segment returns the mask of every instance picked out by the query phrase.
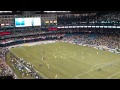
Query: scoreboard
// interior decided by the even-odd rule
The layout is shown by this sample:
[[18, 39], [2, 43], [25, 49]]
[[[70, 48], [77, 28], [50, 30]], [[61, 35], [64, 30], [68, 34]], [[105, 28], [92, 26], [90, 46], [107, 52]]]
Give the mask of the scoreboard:
[[41, 18], [39, 17], [36, 17], [32, 18], [15, 18], [15, 27], [21, 27], [34, 26], [41, 26]]

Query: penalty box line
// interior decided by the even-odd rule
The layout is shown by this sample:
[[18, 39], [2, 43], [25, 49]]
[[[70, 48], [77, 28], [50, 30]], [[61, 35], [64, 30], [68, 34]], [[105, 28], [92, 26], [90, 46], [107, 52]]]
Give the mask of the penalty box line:
[[91, 71], [95, 66], [99, 65], [103, 65], [108, 63], [98, 63], [100, 64], [96, 64], [91, 67]]
[[118, 72], [106, 78], [109, 79], [114, 76], [120, 73], [120, 71], [118, 71]]
[[107, 63], [101, 66], [94, 69], [92, 69], [88, 71], [81, 74], [76, 75], [75, 78], [78, 79], [80, 79], [77, 77], [88, 73], [92, 71], [100, 68], [108, 65], [112, 63], [116, 62], [120, 60], [120, 58], [118, 59], [116, 59], [116, 60], [109, 63]]

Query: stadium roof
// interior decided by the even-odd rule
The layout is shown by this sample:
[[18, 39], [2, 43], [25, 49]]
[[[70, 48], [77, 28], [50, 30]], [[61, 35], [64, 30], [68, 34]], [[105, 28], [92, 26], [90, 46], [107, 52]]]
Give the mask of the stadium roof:
[[[84, 13], [92, 13], [103, 14], [111, 12], [120, 12], [120, 11], [35, 11], [36, 14], [51, 13], [62, 13], [60, 14], [65, 13], [71, 13], [76, 14], [81, 13], [79, 14]], [[0, 14], [4, 14], [2, 15], [7, 14], [9, 15], [10, 14], [22, 14], [23, 11], [0, 11]]]

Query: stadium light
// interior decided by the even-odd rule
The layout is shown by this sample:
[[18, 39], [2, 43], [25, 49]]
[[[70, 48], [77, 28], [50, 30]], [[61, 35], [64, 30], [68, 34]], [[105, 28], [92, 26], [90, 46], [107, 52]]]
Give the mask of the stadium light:
[[0, 13], [12, 13], [12, 11], [0, 11]]
[[63, 12], [63, 13], [67, 12], [71, 12], [70, 11], [45, 11], [43, 12], [50, 13], [62, 13]]

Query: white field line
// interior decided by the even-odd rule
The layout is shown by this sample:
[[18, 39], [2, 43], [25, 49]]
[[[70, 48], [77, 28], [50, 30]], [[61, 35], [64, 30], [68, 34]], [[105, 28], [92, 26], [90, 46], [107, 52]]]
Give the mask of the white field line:
[[120, 71], [118, 71], [118, 72], [106, 78], [109, 79], [114, 76], [120, 73]]
[[[73, 57], [77, 54], [75, 52], [71, 52], [65, 51], [69, 53], [68, 54], [69, 54], [73, 53], [74, 55], [68, 57]], [[41, 75], [42, 75], [43, 78], [47, 79], [47, 77], [46, 77], [35, 69], [35, 71]], [[69, 55], [66, 54], [62, 54], [62, 55], [67, 56]], [[59, 55], [57, 56], [56, 54], [56, 57], [61, 57]], [[25, 50], [23, 48], [20, 49]], [[15, 56], [19, 57], [16, 55], [15, 55]], [[37, 61], [32, 61], [35, 62]], [[13, 52], [13, 54], [14, 54], [14, 53]], [[59, 54], [59, 53], [58, 52], [58, 54]], [[66, 57], [65, 56], [65, 58], [66, 58]]]
[[98, 65], [105, 64], [107, 63], [105, 63], [98, 63], [100, 64], [96, 64], [91, 67], [91, 71], [93, 68], [94, 67]]
[[[92, 70], [93, 67], [96, 66], [96, 65], [93, 65], [90, 71], [84, 72], [86, 73], [94, 70], [101, 67], [104, 67], [106, 64], [109, 64], [109, 63], [106, 63], [105, 65], [103, 65]], [[74, 53], [74, 55], [72, 55], [72, 57], [76, 55], [76, 52], [79, 52], [79, 51], [76, 51], [76, 52], [71, 52], [70, 50], [68, 54]], [[75, 76], [75, 78], [80, 79], [76, 77], [80, 75], [83, 75], [84, 73], [83, 74], [79, 74], [79, 75]], [[67, 54], [62, 54], [62, 55], [67, 55]], [[45, 78], [47, 77], [44, 76]], [[112, 64], [113, 62], [111, 62]], [[39, 72], [40, 74], [42, 74]], [[80, 52], [81, 52], [81, 49]], [[68, 56], [71, 57], [71, 56]], [[116, 75], [116, 74], [113, 74]], [[60, 57], [58, 56], [58, 57]], [[65, 48], [66, 49], [66, 48]], [[68, 51], [67, 51], [68, 52]], [[82, 55], [81, 55], [82, 56]], [[101, 63], [102, 64], [102, 63]], [[98, 64], [97, 65], [98, 65]], [[42, 75], [43, 76], [43, 75]], [[113, 76], [113, 75], [112, 76]]]
[[[77, 52], [82, 53], [82, 50], [80, 50], [73, 52], [74, 51], [70, 52], [72, 51], [65, 51], [64, 54], [61, 54], [65, 56], [71, 57], [75, 57], [75, 56]], [[73, 53], [75, 55], [67, 56], [72, 53]], [[80, 54], [81, 58], [83, 57], [81, 56], [85, 56]], [[56, 57], [60, 57], [58, 54]], [[56, 52], [59, 54], [60, 54], [62, 53]], [[67, 54], [65, 54], [65, 52], [69, 53]], [[90, 65], [92, 64], [88, 63], [86, 63]], [[64, 57], [66, 58], [68, 57]], [[84, 51], [83, 52], [84, 54]]]
[[[68, 52], [68, 54], [61, 54], [69, 57], [75, 57], [76, 54], [76, 52], [71, 52], [71, 51], [65, 51]], [[70, 54], [73, 53], [74, 55], [68, 56], [68, 54]], [[92, 65], [89, 63], [86, 62], [86, 64]], [[83, 55], [80, 55], [81, 56], [81, 59]], [[58, 54], [60, 53], [58, 52]], [[66, 59], [67, 57], [65, 57]], [[56, 57], [58, 57], [56, 56]], [[78, 51], [77, 51], [78, 52]]]
[[41, 75], [42, 75], [42, 78], [43, 76], [46, 80], [48, 78], [46, 77], [41, 73], [39, 72], [35, 69], [34, 68], [35, 71]]
[[94, 69], [92, 69], [88, 71], [81, 74], [76, 75], [75, 78], [79, 79], [78, 78], [78, 76], [80, 76], [88, 73], [94, 70], [105, 66], [118, 61], [120, 60], [120, 58], [118, 59], [116, 59], [116, 60], [109, 63], [107, 63], [101, 66]]
[[[65, 51], [64, 53], [64, 54], [61, 55], [67, 56], [65, 55], [69, 56], [66, 54], [65, 53], [65, 52], [68, 52], [68, 54], [74, 53], [74, 55], [68, 57], [74, 57], [75, 56], [77, 52], [82, 53], [82, 51], [83, 51], [84, 54], [84, 51], [87, 51], [87, 48], [86, 50], [80, 50], [73, 52], [75, 51]], [[55, 56], [59, 58], [60, 56], [59, 55]], [[57, 52], [58, 54], [62, 54], [61, 53]], [[81, 55], [79, 56], [85, 56], [83, 55], [85, 54]], [[66, 49], [66, 48], [65, 47], [65, 49]], [[67, 58], [67, 57], [66, 56], [66, 58]]]
[[[34, 68], [35, 71], [41, 75], [46, 79], [47, 79], [44, 75], [39, 72]], [[15, 53], [11, 52], [17, 57], [18, 57]], [[19, 56], [19, 58], [20, 58], [20, 57]]]

